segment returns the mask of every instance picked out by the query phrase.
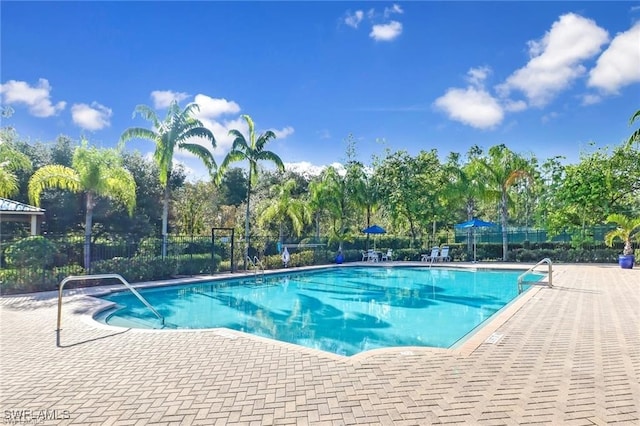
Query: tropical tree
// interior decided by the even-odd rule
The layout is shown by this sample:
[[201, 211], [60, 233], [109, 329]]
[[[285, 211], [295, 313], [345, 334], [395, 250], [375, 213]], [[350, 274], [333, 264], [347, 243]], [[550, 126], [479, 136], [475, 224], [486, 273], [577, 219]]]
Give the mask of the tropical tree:
[[[636, 143], [640, 143], [640, 127], [633, 132], [629, 138], [627, 143], [630, 144]], [[640, 120], [640, 110], [637, 110], [631, 117], [629, 121], [629, 125], [633, 125], [636, 120]]]
[[244, 114], [242, 117], [248, 125], [249, 137], [248, 141], [245, 137], [239, 130], [233, 129], [229, 131], [229, 135], [235, 137], [231, 149], [224, 159], [218, 170], [215, 181], [220, 182], [230, 164], [245, 160], [249, 162], [246, 202], [245, 229], [245, 241], [244, 268], [247, 269], [247, 260], [249, 252], [250, 238], [250, 230], [249, 226], [250, 216], [250, 202], [252, 186], [256, 185], [258, 181], [258, 164], [262, 161], [267, 161], [273, 163], [280, 171], [284, 171], [284, 165], [280, 157], [273, 152], [265, 150], [266, 144], [271, 140], [276, 138], [275, 133], [269, 130], [260, 135], [256, 135], [254, 123], [252, 119], [249, 115]]
[[505, 145], [501, 144], [490, 148], [488, 152], [488, 156], [481, 157], [476, 160], [484, 170], [485, 183], [488, 185], [486, 194], [492, 198], [498, 200], [502, 229], [503, 253], [503, 261], [507, 261], [508, 245], [508, 238], [507, 229], [509, 214], [508, 208], [510, 199], [509, 194], [510, 188], [521, 179], [525, 178], [531, 179], [530, 167], [525, 159], [508, 149]]
[[399, 151], [389, 155], [376, 166], [376, 179], [384, 184], [379, 184], [380, 203], [389, 214], [395, 226], [405, 224], [408, 228], [411, 235], [411, 244], [414, 244], [420, 231], [428, 228], [429, 224], [442, 215], [443, 210], [438, 201], [438, 194], [443, 182], [443, 175], [442, 168], [435, 150], [427, 151], [422, 151], [415, 157], [410, 156], [406, 151]]
[[329, 242], [337, 242], [339, 246], [338, 250], [342, 252], [343, 242], [351, 240], [354, 235], [352, 227], [349, 221], [351, 212], [354, 210], [355, 205], [349, 197], [348, 185], [344, 175], [338, 172], [335, 167], [331, 166], [325, 169], [322, 173], [319, 180], [311, 183], [310, 188], [311, 202], [320, 216], [325, 212], [330, 222], [329, 233]]
[[607, 217], [606, 222], [617, 224], [617, 227], [609, 232], [605, 236], [605, 241], [607, 245], [611, 246], [616, 239], [620, 238], [624, 243], [623, 255], [627, 256], [633, 254], [632, 240], [640, 241], [640, 218], [632, 218], [622, 214], [612, 214]]
[[305, 225], [310, 222], [311, 218], [310, 210], [307, 204], [300, 199], [294, 198], [293, 193], [296, 188], [297, 183], [294, 179], [290, 179], [285, 182], [274, 187], [275, 196], [266, 200], [267, 206], [262, 212], [259, 217], [259, 222], [263, 225], [270, 222], [277, 221], [279, 224], [279, 240], [282, 245], [283, 241], [283, 227], [285, 219], [289, 219], [296, 236], [300, 236]]
[[9, 197], [19, 192], [19, 186], [18, 177], [16, 173], [19, 170], [29, 171], [32, 168], [30, 159], [25, 155], [13, 147], [11, 143], [5, 140], [4, 135], [1, 141], [0, 139], [0, 197]]
[[136, 106], [133, 116], [140, 114], [143, 118], [152, 123], [153, 129], [149, 129], [137, 127], [127, 129], [121, 136], [121, 143], [137, 138], [153, 141], [156, 146], [153, 157], [159, 168], [159, 178], [164, 191], [162, 221], [162, 256], [166, 258], [167, 248], [170, 191], [169, 180], [171, 175], [174, 153], [177, 148], [188, 152], [201, 159], [211, 174], [216, 165], [212, 152], [203, 145], [188, 142], [195, 138], [203, 139], [212, 143], [212, 149], [216, 146], [215, 138], [212, 132], [203, 126], [202, 122], [193, 116], [200, 110], [197, 103], [190, 103], [182, 110], [175, 100], [169, 105], [165, 120], [160, 121], [155, 111], [145, 105]]
[[110, 149], [106, 150], [88, 146], [85, 139], [81, 145], [75, 148], [71, 167], [59, 165], [49, 165], [39, 168], [31, 177], [28, 184], [28, 195], [33, 205], [40, 206], [42, 191], [55, 188], [75, 192], [84, 192], [86, 199], [85, 226], [84, 268], [90, 269], [91, 254], [90, 249], [93, 222], [93, 213], [96, 202], [96, 197], [106, 197], [121, 201], [127, 208], [130, 215], [132, 215], [136, 204], [136, 184], [132, 174], [121, 165], [121, 157], [117, 151]]

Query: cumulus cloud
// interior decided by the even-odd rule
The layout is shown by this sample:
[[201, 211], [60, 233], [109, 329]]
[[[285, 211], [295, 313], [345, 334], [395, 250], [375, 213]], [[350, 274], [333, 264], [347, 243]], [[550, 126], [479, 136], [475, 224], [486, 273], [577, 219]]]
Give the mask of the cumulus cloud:
[[357, 29], [359, 24], [360, 24], [363, 19], [365, 13], [361, 10], [357, 10], [356, 12], [352, 13], [348, 11], [344, 20], [345, 24], [353, 28]]
[[394, 4], [390, 7], [385, 7], [383, 12], [376, 12], [375, 8], [372, 8], [367, 11], [359, 10], [353, 12], [347, 11], [344, 18], [344, 23], [352, 28], [357, 29], [366, 17], [367, 21], [371, 26], [369, 37], [377, 41], [391, 41], [400, 36], [403, 30], [403, 26], [401, 22], [394, 20], [389, 21], [389, 18], [393, 15], [403, 14], [405, 12], [399, 4]]
[[608, 94], [617, 94], [620, 88], [633, 83], [640, 82], [640, 21], [627, 31], [617, 34], [609, 46], [598, 59], [596, 65], [589, 73], [588, 86], [596, 88]]
[[154, 103], [154, 107], [157, 109], [161, 109], [166, 108], [174, 101], [180, 102], [188, 98], [190, 96], [186, 93], [182, 92], [175, 92], [168, 90], [163, 91], [157, 90], [151, 92], [151, 97]]
[[75, 124], [83, 129], [93, 131], [99, 130], [111, 125], [109, 120], [112, 114], [112, 110], [96, 102], [92, 102], [91, 106], [83, 103], [79, 104], [74, 104], [71, 108], [72, 119]]
[[211, 119], [227, 114], [236, 114], [240, 112], [240, 107], [236, 102], [227, 100], [223, 98], [213, 98], [209, 96], [201, 94], [195, 96], [194, 101], [198, 104], [200, 109], [199, 116]]
[[[466, 79], [470, 85], [465, 89], [459, 88], [451, 88], [434, 102], [436, 108], [446, 113], [450, 119], [454, 120], [473, 127], [481, 129], [486, 129], [491, 128], [502, 122], [504, 115], [504, 110], [500, 103], [484, 87], [484, 82], [491, 72], [490, 67], [483, 67], [473, 68], [468, 71]], [[515, 102], [508, 105], [514, 110], [522, 107], [519, 103]]]
[[40, 78], [36, 86], [30, 86], [27, 82], [12, 80], [0, 85], [0, 94], [2, 94], [3, 102], [8, 105], [15, 104], [23, 104], [27, 106], [31, 115], [38, 117], [49, 117], [55, 115], [66, 107], [66, 102], [62, 101], [53, 104], [51, 100], [51, 92], [52, 88], [47, 79]]
[[450, 89], [442, 96], [435, 101], [435, 106], [446, 113], [451, 119], [476, 128], [482, 129], [486, 129], [494, 127], [502, 121], [504, 117], [504, 113], [502, 108], [495, 98], [483, 89], [474, 87], [469, 87], [465, 89], [454, 88]]
[[381, 24], [373, 25], [372, 29], [369, 35], [372, 38], [377, 41], [391, 41], [395, 39], [401, 35], [403, 27], [401, 23], [397, 21], [392, 21], [386, 24]]
[[593, 21], [572, 13], [562, 15], [540, 41], [529, 41], [529, 52], [531, 58], [527, 64], [512, 74], [498, 89], [502, 96], [506, 97], [514, 90], [524, 93], [531, 105], [541, 107], [547, 104], [560, 92], [568, 88], [572, 82], [584, 74], [586, 70], [582, 62], [598, 54], [601, 50], [601, 46], [608, 42], [608, 33]]
[[289, 136], [294, 133], [294, 128], [290, 126], [287, 126], [280, 130], [275, 129], [271, 129], [274, 133], [275, 134], [277, 139], [283, 139]]
[[[214, 156], [221, 157], [225, 155], [231, 148], [234, 138], [228, 134], [230, 130], [235, 129], [247, 137], [249, 129], [244, 120], [238, 115], [242, 109], [236, 102], [222, 98], [215, 98], [202, 94], [195, 95], [195, 102], [200, 106], [200, 111], [195, 114], [195, 117], [201, 121], [204, 127], [208, 128], [213, 133], [216, 140], [216, 147], [213, 151]], [[289, 125], [279, 130], [272, 129], [278, 138], [282, 139], [294, 133], [294, 128]], [[207, 140], [192, 139], [191, 142], [200, 144], [208, 149], [212, 149], [211, 145]], [[265, 130], [260, 130], [256, 126], [256, 132], [260, 134]]]

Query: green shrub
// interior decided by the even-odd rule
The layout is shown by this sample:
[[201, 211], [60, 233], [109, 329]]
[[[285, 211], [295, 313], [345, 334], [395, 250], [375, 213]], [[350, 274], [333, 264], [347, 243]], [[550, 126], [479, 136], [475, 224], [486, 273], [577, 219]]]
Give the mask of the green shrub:
[[37, 268], [35, 267], [46, 268], [52, 266], [57, 252], [56, 245], [52, 242], [41, 236], [32, 236], [18, 241], [10, 245], [5, 252], [5, 259], [8, 266], [12, 266], [18, 268]]

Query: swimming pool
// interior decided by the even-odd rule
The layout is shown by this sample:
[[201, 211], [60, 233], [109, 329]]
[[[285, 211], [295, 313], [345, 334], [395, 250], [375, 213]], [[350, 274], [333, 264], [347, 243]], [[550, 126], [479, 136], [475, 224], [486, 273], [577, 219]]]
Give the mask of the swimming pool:
[[[263, 282], [256, 282], [255, 277], [140, 290], [141, 294], [165, 317], [165, 326], [171, 328], [196, 329], [222, 327], [344, 355], [351, 355], [375, 348], [405, 346], [452, 347], [490, 317], [518, 296], [517, 278], [523, 271], [495, 270], [473, 271], [454, 269], [415, 267], [343, 267], [312, 271], [265, 276]], [[117, 303], [117, 308], [96, 318], [110, 325], [139, 328], [161, 328], [160, 322], [131, 292], [118, 292], [102, 298]], [[542, 276], [532, 274], [528, 280], [537, 280]]]

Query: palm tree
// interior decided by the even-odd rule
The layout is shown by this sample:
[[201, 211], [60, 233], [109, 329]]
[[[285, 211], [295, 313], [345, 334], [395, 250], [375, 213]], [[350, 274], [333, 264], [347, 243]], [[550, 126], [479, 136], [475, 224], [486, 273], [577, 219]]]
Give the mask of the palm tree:
[[[635, 142], [640, 144], [640, 127], [633, 132], [629, 138], [627, 144], [631, 144]], [[636, 120], [640, 120], [640, 110], [637, 110], [632, 116], [629, 121], [629, 125], [633, 125], [633, 124]]]
[[137, 113], [152, 123], [154, 129], [149, 129], [136, 127], [127, 129], [121, 136], [121, 143], [137, 138], [149, 140], [155, 143], [156, 147], [153, 157], [159, 168], [159, 179], [164, 190], [162, 220], [162, 256], [166, 258], [167, 250], [169, 202], [170, 196], [169, 179], [171, 175], [174, 152], [177, 149], [182, 149], [201, 159], [210, 173], [215, 167], [215, 161], [211, 152], [202, 145], [187, 142], [193, 138], [202, 138], [212, 143], [212, 149], [217, 145], [213, 133], [198, 120], [192, 115], [200, 110], [197, 103], [190, 103], [182, 110], [176, 100], [170, 104], [164, 121], [160, 121], [155, 111], [145, 105], [135, 106], [134, 117]]
[[258, 162], [263, 161], [269, 161], [275, 164], [280, 171], [284, 171], [284, 165], [279, 156], [272, 152], [264, 149], [266, 144], [271, 140], [276, 138], [276, 134], [271, 131], [267, 131], [256, 137], [254, 123], [251, 117], [245, 114], [241, 116], [247, 124], [249, 131], [249, 140], [239, 131], [235, 129], [229, 130], [229, 135], [234, 137], [233, 145], [230, 151], [224, 159], [218, 170], [216, 181], [219, 183], [230, 164], [236, 162], [247, 160], [249, 164], [247, 188], [245, 227], [245, 242], [244, 269], [247, 269], [247, 260], [249, 252], [250, 237], [249, 232], [250, 208], [250, 198], [252, 185], [256, 185], [258, 180]]
[[39, 207], [41, 199], [41, 195], [44, 190], [53, 188], [86, 193], [85, 234], [84, 261], [84, 268], [90, 271], [90, 248], [92, 229], [93, 210], [96, 203], [96, 197], [101, 196], [119, 200], [126, 206], [130, 215], [132, 215], [136, 204], [136, 184], [132, 174], [121, 165], [121, 159], [118, 152], [114, 150], [105, 150], [87, 146], [86, 139], [75, 149], [71, 168], [60, 165], [47, 165], [37, 170], [30, 179], [28, 185], [28, 194], [32, 203]]
[[4, 141], [0, 141], [0, 197], [9, 197], [19, 192], [18, 176], [14, 173], [20, 170], [30, 171], [32, 166], [29, 158], [21, 152], [17, 150], [10, 144]]
[[526, 161], [521, 157], [509, 150], [505, 145], [501, 144], [490, 148], [488, 153], [488, 157], [483, 157], [476, 160], [486, 174], [486, 178], [485, 182], [489, 185], [485, 193], [492, 198], [499, 200], [499, 207], [502, 229], [503, 253], [503, 261], [507, 261], [508, 243], [507, 226], [508, 220], [509, 189], [513, 185], [520, 179], [525, 178], [532, 179], [528, 169]]
[[294, 179], [290, 179], [285, 182], [275, 187], [276, 196], [269, 200], [268, 206], [261, 214], [259, 220], [262, 224], [276, 220], [279, 222], [279, 240], [282, 245], [283, 241], [283, 229], [284, 219], [288, 218], [291, 221], [295, 235], [300, 236], [305, 224], [309, 223], [311, 219], [310, 209], [306, 203], [299, 199], [294, 198], [292, 193], [295, 189], [297, 184]]
[[614, 240], [618, 238], [622, 240], [625, 245], [623, 251], [623, 255], [628, 256], [633, 254], [633, 250], [632, 243], [633, 239], [640, 241], [640, 218], [633, 218], [620, 214], [612, 214], [607, 217], [606, 222], [609, 223], [613, 223], [617, 224], [617, 228], [605, 234], [605, 241], [607, 245], [611, 246]]
[[351, 240], [353, 236], [349, 224], [349, 214], [354, 208], [354, 203], [350, 200], [347, 185], [346, 177], [341, 175], [334, 167], [330, 166], [322, 172], [320, 183], [310, 186], [312, 199], [317, 206], [328, 213], [331, 224], [329, 235], [329, 242], [335, 241], [339, 243], [338, 252], [342, 251], [343, 247], [343, 242]]

